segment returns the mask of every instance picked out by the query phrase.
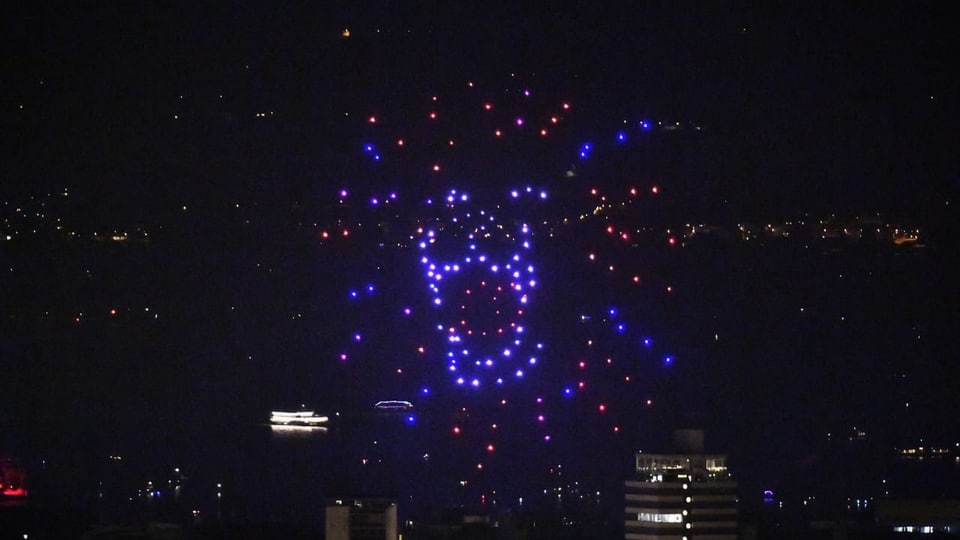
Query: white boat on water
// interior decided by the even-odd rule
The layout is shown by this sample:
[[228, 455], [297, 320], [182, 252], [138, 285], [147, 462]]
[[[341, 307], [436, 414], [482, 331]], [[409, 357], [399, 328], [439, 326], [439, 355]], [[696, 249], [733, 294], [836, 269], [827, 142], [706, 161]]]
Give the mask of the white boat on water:
[[298, 411], [271, 411], [270, 422], [271, 426], [291, 426], [314, 427], [320, 427], [329, 421], [329, 417], [317, 415], [314, 411], [306, 410]]
[[385, 400], [377, 402], [374, 406], [376, 410], [384, 412], [405, 412], [413, 409], [413, 405], [411, 402], [403, 400]]

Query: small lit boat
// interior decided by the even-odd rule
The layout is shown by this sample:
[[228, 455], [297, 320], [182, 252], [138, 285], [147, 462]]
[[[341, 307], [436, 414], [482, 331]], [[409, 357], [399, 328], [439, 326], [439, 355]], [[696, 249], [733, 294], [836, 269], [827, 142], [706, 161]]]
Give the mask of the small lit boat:
[[270, 424], [276, 426], [298, 426], [317, 427], [327, 423], [330, 417], [317, 415], [314, 411], [305, 410], [303, 411], [271, 411]]

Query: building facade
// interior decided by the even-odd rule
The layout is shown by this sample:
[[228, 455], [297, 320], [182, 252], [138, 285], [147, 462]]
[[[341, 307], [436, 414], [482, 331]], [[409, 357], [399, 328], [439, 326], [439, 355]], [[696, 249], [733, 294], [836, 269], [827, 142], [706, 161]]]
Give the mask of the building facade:
[[327, 502], [325, 513], [325, 540], [398, 540], [397, 507], [395, 501], [391, 499], [386, 499], [364, 498], [366, 499], [338, 499]]
[[737, 485], [728, 472], [725, 455], [700, 453], [650, 454], [638, 452], [636, 456], [636, 479], [625, 481], [625, 540], [738, 540], [738, 511]]

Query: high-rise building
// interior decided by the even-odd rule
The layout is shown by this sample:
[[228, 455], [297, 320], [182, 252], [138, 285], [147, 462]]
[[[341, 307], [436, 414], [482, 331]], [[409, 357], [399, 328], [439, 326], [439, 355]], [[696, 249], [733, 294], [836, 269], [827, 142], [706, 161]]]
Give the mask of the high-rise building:
[[703, 452], [703, 432], [699, 430], [680, 430], [675, 433], [680, 453], [654, 454], [638, 452], [636, 456], [635, 479], [625, 481], [625, 540], [736, 540], [738, 536], [737, 506], [737, 485], [726, 467], [726, 456], [722, 454], [708, 454]]
[[325, 540], [398, 540], [397, 509], [395, 501], [391, 499], [369, 498], [338, 499], [327, 502], [325, 513]]

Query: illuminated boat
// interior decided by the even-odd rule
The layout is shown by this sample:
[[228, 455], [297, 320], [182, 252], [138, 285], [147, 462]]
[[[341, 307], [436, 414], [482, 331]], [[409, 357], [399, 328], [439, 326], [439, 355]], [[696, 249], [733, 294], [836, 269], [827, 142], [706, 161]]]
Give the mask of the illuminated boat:
[[317, 415], [314, 411], [304, 410], [299, 411], [271, 411], [270, 424], [273, 426], [291, 426], [314, 427], [320, 427], [329, 421], [329, 417]]
[[413, 405], [410, 401], [396, 400], [386, 400], [384, 401], [380, 401], [375, 404], [375, 409], [379, 411], [388, 412], [404, 412], [413, 409]]

